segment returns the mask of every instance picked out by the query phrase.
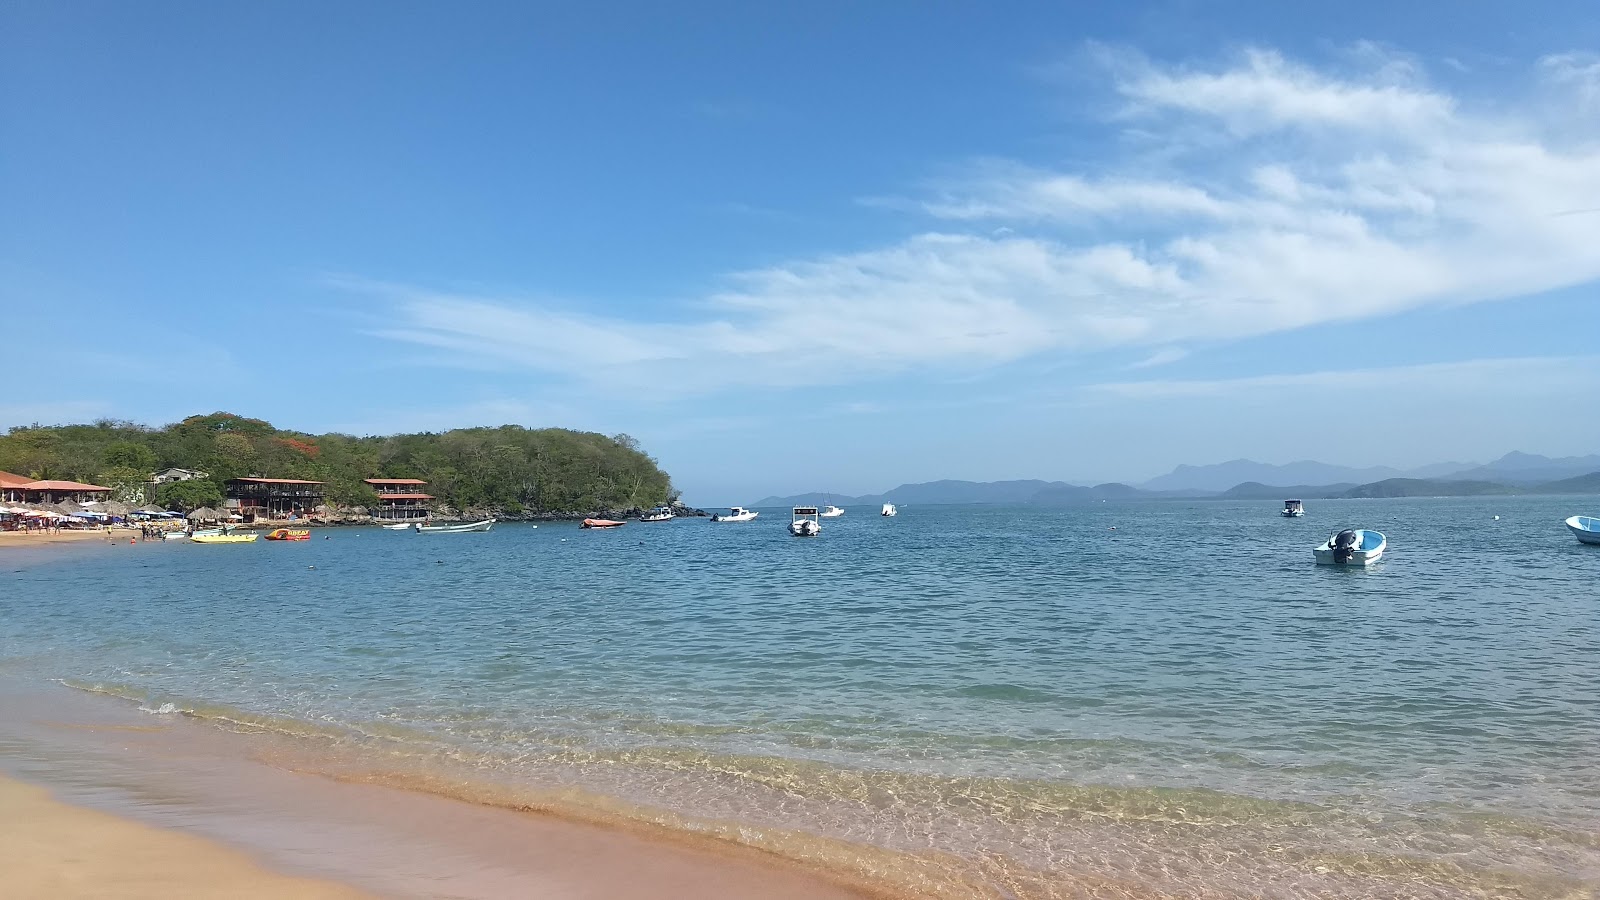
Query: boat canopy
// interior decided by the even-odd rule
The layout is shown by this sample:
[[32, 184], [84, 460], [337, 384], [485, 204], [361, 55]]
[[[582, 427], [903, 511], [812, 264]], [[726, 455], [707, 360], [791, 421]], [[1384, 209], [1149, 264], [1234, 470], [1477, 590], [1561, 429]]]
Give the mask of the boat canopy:
[[796, 515], [812, 515], [817, 513], [818, 511], [817, 507], [795, 507], [792, 512]]

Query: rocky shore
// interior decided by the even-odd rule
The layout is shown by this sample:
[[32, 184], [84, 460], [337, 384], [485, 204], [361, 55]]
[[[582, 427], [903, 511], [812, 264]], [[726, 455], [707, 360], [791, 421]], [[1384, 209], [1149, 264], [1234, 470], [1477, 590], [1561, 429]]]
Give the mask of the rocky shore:
[[[578, 511], [526, 511], [514, 513], [492, 508], [475, 508], [457, 509], [442, 504], [430, 508], [430, 519], [435, 523], [480, 521], [489, 517], [501, 522], [536, 522], [578, 521], [589, 518], [624, 520], [637, 519], [648, 510], [640, 507]], [[391, 520], [375, 519], [366, 508], [359, 507], [324, 508], [307, 518], [292, 521], [260, 518], [242, 527], [251, 528], [368, 526], [378, 524], [390, 524]], [[710, 517], [706, 511], [675, 502], [668, 505], [677, 517]]]

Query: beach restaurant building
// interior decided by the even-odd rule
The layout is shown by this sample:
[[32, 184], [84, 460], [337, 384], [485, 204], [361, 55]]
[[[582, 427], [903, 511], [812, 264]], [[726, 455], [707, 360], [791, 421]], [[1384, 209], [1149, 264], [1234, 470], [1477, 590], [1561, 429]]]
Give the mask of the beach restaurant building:
[[436, 498], [424, 492], [428, 482], [417, 479], [369, 479], [364, 480], [378, 494], [379, 506], [371, 512], [373, 517], [379, 519], [406, 520], [426, 518], [429, 513], [426, 503]]
[[112, 492], [112, 488], [65, 480], [39, 480], [27, 479], [9, 472], [0, 472], [0, 501], [8, 502], [46, 504], [68, 501], [85, 502], [106, 500]]
[[225, 507], [249, 520], [259, 517], [280, 518], [292, 515], [305, 515], [324, 503], [324, 483], [317, 481], [248, 477], [231, 479], [225, 483]]

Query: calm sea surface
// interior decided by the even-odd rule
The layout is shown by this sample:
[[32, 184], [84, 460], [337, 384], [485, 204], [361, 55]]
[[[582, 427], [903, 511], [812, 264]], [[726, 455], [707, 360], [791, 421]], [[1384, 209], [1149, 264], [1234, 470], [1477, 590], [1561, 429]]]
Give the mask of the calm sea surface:
[[[1580, 546], [1560, 524], [1565, 515], [1596, 512], [1596, 498], [1310, 501], [1307, 519], [1283, 520], [1272, 503], [1138, 502], [1071, 508], [906, 507], [892, 520], [855, 508], [813, 540], [788, 537], [784, 510], [745, 525], [683, 520], [588, 533], [570, 525], [498, 525], [490, 534], [420, 535], [369, 529], [317, 530], [309, 543], [235, 545], [151, 544], [6, 552], [0, 559], [0, 663], [9, 674], [124, 698], [159, 716], [185, 712], [225, 728], [270, 736], [294, 765], [597, 818], [639, 819], [721, 835], [943, 896], [1406, 897], [1590, 897], [1600, 890], [1600, 548]], [[1367, 572], [1313, 566], [1311, 546], [1350, 524], [1386, 532], [1389, 555]]]

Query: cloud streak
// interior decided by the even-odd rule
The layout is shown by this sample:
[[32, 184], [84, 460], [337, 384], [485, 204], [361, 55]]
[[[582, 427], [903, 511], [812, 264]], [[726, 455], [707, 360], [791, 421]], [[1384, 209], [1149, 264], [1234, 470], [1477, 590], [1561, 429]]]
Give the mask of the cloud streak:
[[1163, 148], [1158, 158], [1125, 157], [1099, 164], [1052, 168], [988, 159], [894, 207], [922, 214], [932, 226], [889, 245], [737, 273], [699, 302], [688, 321], [652, 322], [576, 312], [545, 302], [367, 285], [397, 302], [399, 320], [375, 332], [385, 338], [479, 357], [504, 367], [559, 373], [609, 386], [695, 391], [743, 385], [789, 386], [838, 383], [929, 368], [955, 375], [1037, 355], [1143, 348], [1157, 365], [1165, 348], [1380, 317], [1428, 306], [1519, 297], [1600, 279], [1600, 217], [1569, 213], [1600, 206], [1600, 149], [1594, 134], [1574, 135], [1571, 115], [1541, 119], [1538, 110], [1588, 103], [1599, 75], [1589, 56], [1551, 57], [1538, 64], [1543, 103], [1524, 104], [1520, 117], [1484, 112], [1432, 86], [1410, 61], [1366, 48], [1364, 72], [1336, 76], [1258, 49], [1220, 67], [1167, 66], [1128, 54], [1104, 54], [1103, 72], [1118, 106], [1105, 127], [1134, 130]]

